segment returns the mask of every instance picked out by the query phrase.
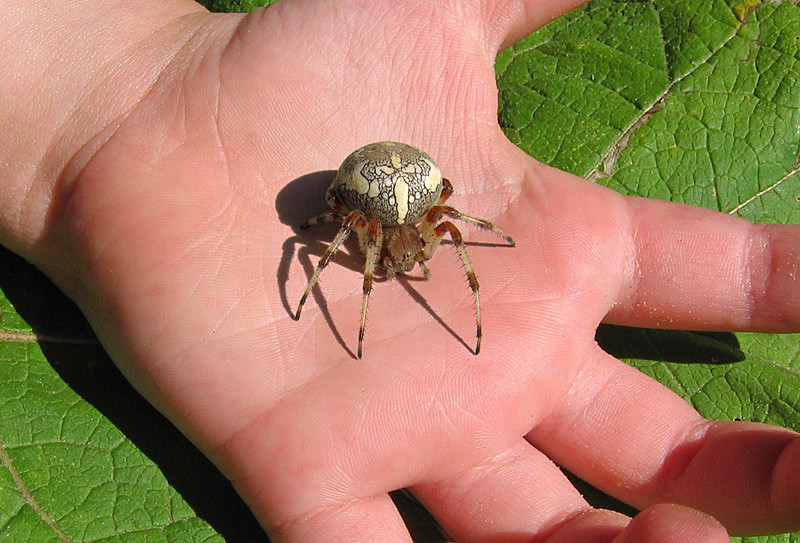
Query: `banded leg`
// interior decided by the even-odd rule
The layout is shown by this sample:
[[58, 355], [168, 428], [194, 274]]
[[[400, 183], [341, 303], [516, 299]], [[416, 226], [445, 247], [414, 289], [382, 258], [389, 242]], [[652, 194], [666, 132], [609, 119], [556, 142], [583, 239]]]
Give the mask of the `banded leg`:
[[438, 200], [436, 205], [440, 205], [444, 204], [447, 200], [453, 193], [454, 189], [451, 182], [446, 178], [442, 178], [443, 189]]
[[343, 221], [344, 217], [341, 213], [335, 212], [326, 212], [314, 217], [313, 217], [300, 226], [301, 229], [305, 229], [320, 224], [330, 223], [332, 222]]
[[378, 263], [383, 242], [383, 236], [381, 224], [378, 220], [374, 219], [368, 222], [366, 226], [366, 232], [363, 234], [359, 231], [360, 237], [363, 235], [363, 241], [365, 257], [362, 308], [358, 342], [358, 358], [362, 359], [363, 343], [368, 303], [369, 297], [372, 287], [374, 272]]
[[423, 273], [425, 279], [431, 279], [431, 273], [429, 269], [425, 263], [424, 252], [420, 251], [416, 256], [416, 260]]
[[483, 229], [491, 231], [502, 237], [508, 242], [510, 246], [514, 247], [515, 243], [511, 236], [498, 227], [494, 226], [490, 221], [462, 213], [453, 207], [444, 204], [453, 193], [453, 188], [451, 182], [447, 179], [443, 177], [443, 189], [437, 202], [428, 212], [424, 220], [420, 225], [420, 231], [423, 236], [429, 236], [442, 216], [447, 216], [476, 226]]
[[354, 228], [358, 227], [359, 224], [366, 225], [366, 219], [361, 211], [356, 210], [348, 214], [343, 221], [342, 227], [320, 260], [300, 300], [294, 320], [299, 320], [302, 308], [308, 296], [324, 270], [335, 255], [344, 241], [348, 238]]
[[511, 247], [515, 247], [515, 242], [510, 236], [497, 226], [493, 225], [490, 221], [464, 214], [451, 206], [439, 205], [441, 206], [434, 206], [431, 211], [433, 211], [441, 215], [447, 216], [476, 226], [485, 230], [489, 230], [502, 237], [508, 242]]
[[480, 352], [482, 335], [481, 311], [480, 306], [479, 285], [473, 268], [469, 259], [463, 239], [461, 234], [457, 227], [450, 221], [446, 221], [436, 226], [433, 230], [432, 235], [425, 239], [426, 244], [423, 250], [423, 256], [426, 261], [430, 259], [441, 241], [445, 234], [449, 233], [452, 240], [459, 254], [465, 269], [470, 287], [473, 293], [476, 315], [476, 345], [474, 354], [476, 355]]
[[327, 223], [339, 221], [343, 221], [346, 216], [351, 212], [340, 200], [330, 186], [326, 194], [326, 200], [328, 204], [334, 211], [326, 212], [310, 219], [299, 227], [303, 229], [323, 223]]

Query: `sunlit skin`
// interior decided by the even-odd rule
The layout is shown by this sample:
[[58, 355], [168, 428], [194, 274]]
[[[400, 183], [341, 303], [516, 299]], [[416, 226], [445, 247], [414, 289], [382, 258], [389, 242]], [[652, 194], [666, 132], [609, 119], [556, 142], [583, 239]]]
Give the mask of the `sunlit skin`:
[[[800, 227], [754, 224], [703, 209], [621, 195], [532, 160], [508, 141], [497, 124], [496, 52], [579, 3], [565, 0], [426, 2], [284, 0], [252, 15], [211, 15], [189, 0], [16, 1], [0, 13], [0, 233], [0, 242], [37, 265], [79, 304], [117, 365], [145, 397], [169, 417], [231, 479], [275, 543], [411, 541], [387, 492], [407, 486], [455, 541], [481, 543], [547, 541], [726, 542], [730, 533], [782, 532], [800, 528], [800, 439], [790, 430], [759, 424], [706, 420], [668, 389], [598, 349], [593, 336], [600, 321], [639, 326], [784, 332], [800, 331]], [[334, 169], [348, 153], [367, 142], [405, 141], [431, 154], [457, 189], [448, 203], [498, 224], [515, 237], [516, 249], [470, 245], [470, 260], [480, 273], [485, 341], [479, 357], [470, 350], [475, 314], [458, 257], [437, 256], [434, 281], [388, 280], [372, 291], [371, 310], [367, 327], [370, 346], [357, 361], [344, 338], [358, 327], [362, 303], [363, 255], [352, 267], [341, 257], [325, 273], [324, 294], [307, 305], [298, 323], [292, 307], [327, 245], [292, 229], [308, 217], [281, 207], [281, 190], [307, 174]], [[556, 464], [642, 510], [635, 518], [590, 508]]]

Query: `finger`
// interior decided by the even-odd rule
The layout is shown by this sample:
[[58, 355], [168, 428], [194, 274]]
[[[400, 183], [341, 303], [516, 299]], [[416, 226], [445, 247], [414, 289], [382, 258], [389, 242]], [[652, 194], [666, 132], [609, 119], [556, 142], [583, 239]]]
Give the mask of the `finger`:
[[[312, 392], [304, 399], [287, 398], [288, 411], [297, 411], [297, 419], [286, 420], [279, 407], [272, 413], [252, 420], [213, 451], [211, 455], [249, 506], [274, 543], [308, 543], [334, 541], [361, 543], [384, 541], [395, 543], [411, 543], [411, 537], [402, 518], [385, 489], [399, 486], [386, 484], [386, 480], [394, 480], [394, 465], [382, 459], [380, 452], [373, 450], [378, 458], [370, 458], [362, 462], [357, 459], [371, 438], [350, 433], [342, 428], [350, 422], [357, 428], [360, 421], [335, 421], [325, 415], [324, 400]], [[336, 454], [340, 447], [330, 447], [325, 443], [338, 441], [346, 445], [352, 444], [352, 454]], [[296, 426], [305, 422], [306, 432], [296, 432]], [[341, 430], [346, 436], [338, 435], [335, 430]], [[365, 434], [373, 434], [367, 428]]]
[[618, 536], [624, 532], [626, 527], [631, 521], [630, 517], [614, 511], [594, 509], [590, 509], [564, 522], [546, 539], [546, 543], [570, 543], [578, 541], [582, 543], [606, 543], [617, 540]]
[[[528, 159], [522, 164], [535, 182], [526, 184], [523, 199], [530, 197], [536, 213], [522, 212], [529, 232], [538, 239], [567, 239], [566, 234], [577, 236], [593, 251], [584, 255], [584, 262], [595, 257], [595, 281], [603, 281], [602, 288], [609, 289], [614, 300], [604, 317], [604, 322], [647, 327], [706, 330], [743, 330], [773, 332], [792, 332], [800, 328], [800, 225], [757, 225], [740, 218], [693, 206], [635, 197], [625, 197], [603, 187], [589, 183], [574, 176]], [[573, 266], [579, 259], [560, 260], [560, 266]], [[515, 240], [525, 248], [525, 238], [517, 235]], [[513, 232], [522, 226], [511, 223], [507, 228]], [[552, 254], [559, 246], [550, 244], [547, 249]]]
[[590, 360], [559, 411], [552, 414], [528, 435], [530, 441], [557, 462], [599, 488], [640, 509], [659, 502], [680, 503], [711, 514], [736, 533], [797, 529], [800, 523], [800, 437], [790, 430], [759, 424], [706, 421], [674, 393], [643, 374], [600, 351], [595, 358]]
[[656, 482], [656, 488], [665, 500], [677, 501], [678, 496], [686, 496], [683, 503], [706, 511], [718, 518], [736, 535], [754, 535], [775, 532], [788, 532], [800, 528], [800, 436], [791, 431], [763, 424], [725, 421], [714, 421], [707, 424], [704, 434], [686, 441], [673, 449], [669, 455], [675, 459], [671, 471], [677, 472], [676, 476], [667, 475], [664, 480]]
[[710, 516], [690, 508], [670, 504], [654, 505], [632, 519], [620, 513], [590, 508], [551, 460], [522, 440], [510, 448], [451, 479], [433, 484], [415, 487], [413, 492], [434, 515], [451, 538], [460, 542], [501, 540], [511, 543], [543, 538], [549, 543], [580, 541], [588, 543], [614, 542], [656, 542], [679, 541], [683, 543], [729, 541], [728, 535], [722, 526]]
[[324, 510], [312, 511], [300, 518], [292, 518], [272, 521], [266, 528], [273, 543], [307, 543], [337, 541], [357, 543], [371, 543], [376, 541], [396, 543], [411, 543], [411, 538], [403, 521], [390, 497], [385, 494], [370, 498], [334, 504]]
[[725, 529], [712, 517], [703, 513], [683, 506], [671, 504], [660, 504], [651, 507], [636, 515], [625, 530], [615, 539], [613, 543], [730, 543], [730, 538]]
[[[411, 537], [400, 514], [388, 494], [379, 492], [371, 496], [355, 496], [338, 485], [334, 477], [314, 472], [314, 468], [308, 465], [304, 473], [293, 466], [282, 469], [276, 465], [275, 455], [264, 454], [262, 449], [249, 447], [251, 457], [258, 457], [263, 468], [247, 477], [238, 478], [232, 477], [234, 486], [268, 534], [272, 543], [309, 543], [335, 541], [345, 541], [355, 543], [371, 543], [375, 541], [384, 541], [394, 543], [411, 543]], [[229, 477], [234, 468], [224, 466]], [[326, 459], [323, 455], [318, 461], [323, 465]]]
[[713, 518], [696, 510], [673, 504], [659, 504], [646, 509], [631, 519], [615, 512], [599, 510], [592, 510], [565, 523], [545, 541], [549, 543], [570, 543], [576, 541], [584, 543], [603, 543], [607, 542], [620, 543], [729, 543], [730, 539], [724, 528]]
[[744, 220], [697, 207], [631, 197], [627, 202], [630, 212], [630, 242], [635, 264], [630, 270], [622, 293], [605, 321], [640, 326], [705, 330], [742, 330], [780, 332], [797, 331], [800, 324], [800, 225], [756, 225]]
[[504, 542], [529, 541], [552, 531], [567, 519], [574, 517], [591, 508], [553, 462], [520, 437], [511, 446], [498, 450], [497, 454], [458, 473], [432, 483], [414, 486], [412, 492], [435, 517], [449, 537], [458, 542], [489, 541], [502, 537]]
[[587, 2], [589, 0], [531, 0], [523, 1], [501, 0], [488, 0], [483, 7], [486, 13], [487, 35], [490, 46], [495, 50], [508, 47], [534, 31], [578, 6]]

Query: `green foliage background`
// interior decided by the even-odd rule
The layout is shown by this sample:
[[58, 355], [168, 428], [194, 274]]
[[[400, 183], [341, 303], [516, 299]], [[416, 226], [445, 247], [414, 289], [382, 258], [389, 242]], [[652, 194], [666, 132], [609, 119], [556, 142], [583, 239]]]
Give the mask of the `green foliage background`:
[[[699, 205], [760, 222], [800, 222], [800, 8], [794, 1], [720, 0], [596, 0], [545, 27], [497, 57], [501, 125], [513, 141], [536, 158], [626, 193]], [[37, 271], [6, 250], [0, 255], [0, 540], [14, 542], [237, 542], [266, 540], [254, 520], [228, 484], [192, 446], [134, 392], [108, 360], [80, 313]], [[707, 417], [770, 422], [800, 431], [800, 335], [716, 334], [638, 330], [604, 326], [598, 332], [599, 344], [675, 390]], [[423, 511], [401, 496], [397, 497], [419, 542], [440, 540]], [[207, 0], [206, 5], [216, 11], [248, 11], [264, 3], [252, 0]], [[737, 540], [762, 543], [800, 542], [800, 533]], [[588, 497], [600, 505], [626, 509], [584, 485]]]

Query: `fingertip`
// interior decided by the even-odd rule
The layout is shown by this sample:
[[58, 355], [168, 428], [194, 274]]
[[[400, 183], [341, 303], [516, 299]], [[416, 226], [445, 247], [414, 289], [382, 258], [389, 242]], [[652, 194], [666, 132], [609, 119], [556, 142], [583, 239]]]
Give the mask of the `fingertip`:
[[709, 515], [691, 508], [675, 504], [656, 504], [642, 511], [633, 518], [627, 527], [613, 542], [622, 543], [730, 543], [730, 537], [724, 527], [715, 519]]
[[709, 515], [687, 507], [673, 504], [657, 504], [644, 510], [632, 518], [614, 511], [598, 509], [588, 509], [579, 513], [565, 522], [546, 539], [547, 543], [571, 543], [577, 541], [584, 543], [730, 543], [729, 536], [721, 524]]
[[776, 461], [772, 478], [772, 487], [770, 491], [770, 501], [774, 504], [780, 518], [776, 523], [780, 524], [779, 529], [785, 529], [785, 531], [796, 530], [800, 524], [800, 436], [795, 436], [785, 447]]
[[620, 513], [614, 511], [598, 509], [589, 509], [573, 517], [562, 525], [547, 539], [547, 543], [571, 543], [577, 541], [584, 543], [607, 543], [613, 541], [625, 528], [630, 522], [630, 518]]

